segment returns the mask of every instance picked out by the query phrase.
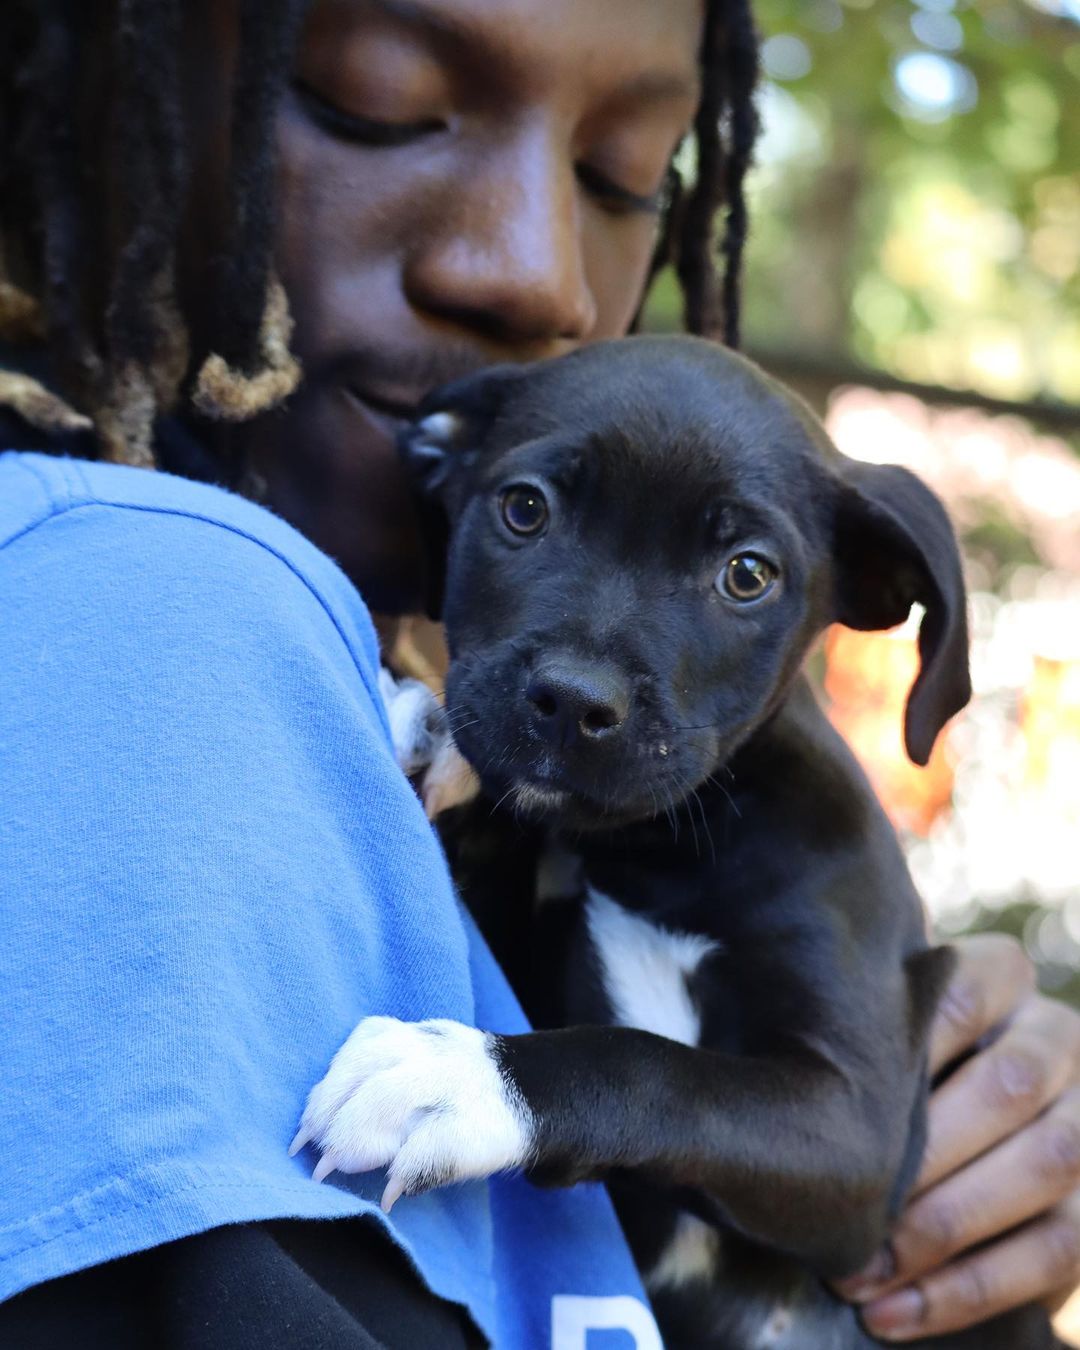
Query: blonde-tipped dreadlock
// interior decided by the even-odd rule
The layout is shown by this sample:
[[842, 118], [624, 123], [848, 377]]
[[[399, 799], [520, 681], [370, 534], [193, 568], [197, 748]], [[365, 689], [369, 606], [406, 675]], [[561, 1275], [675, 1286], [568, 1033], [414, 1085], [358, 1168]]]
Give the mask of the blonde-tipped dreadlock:
[[[285, 294], [272, 272], [275, 194], [274, 122], [306, 0], [238, 0], [239, 34], [232, 100], [226, 229], [216, 247], [211, 355], [189, 353], [188, 321], [177, 300], [175, 265], [178, 228], [188, 191], [187, 128], [181, 94], [181, 29], [185, 0], [109, 0], [111, 50], [101, 52], [102, 6], [81, 0], [0, 0], [0, 264], [0, 337], [46, 344], [56, 394], [23, 375], [0, 375], [0, 402], [39, 429], [63, 435], [92, 424], [99, 454], [135, 465], [155, 463], [155, 421], [187, 395], [202, 413], [230, 421], [245, 420], [287, 398], [300, 379], [299, 367], [288, 349], [291, 326]], [[746, 226], [743, 186], [756, 129], [753, 99], [758, 50], [748, 0], [707, 0], [701, 62], [703, 96], [694, 128], [699, 172], [685, 191], [674, 167], [654, 270], [674, 260], [683, 292], [687, 328], [738, 343], [738, 283]], [[719, 242], [724, 274], [717, 285], [715, 215], [722, 206], [727, 214]], [[246, 483], [244, 464], [230, 464], [221, 473], [233, 483]], [[105, 91], [97, 116], [85, 116], [100, 91]], [[192, 355], [204, 357], [197, 373], [190, 369]]]
[[38, 381], [20, 372], [0, 370], [0, 404], [9, 407], [33, 427], [46, 433], [55, 432], [79, 433], [92, 430], [93, 424], [89, 418], [77, 412]]
[[[22, 372], [0, 368], [0, 406], [10, 408], [32, 427], [44, 433], [83, 433], [94, 429], [91, 420], [73, 409], [61, 398], [46, 388], [41, 382]], [[25, 291], [4, 279], [3, 252], [0, 250], [0, 339], [14, 343], [42, 340], [45, 335], [45, 324], [40, 303]]]
[[0, 255], [0, 338], [14, 342], [43, 339], [45, 335], [45, 325], [39, 302], [23, 290], [3, 279], [2, 255]]
[[260, 368], [251, 375], [230, 367], [221, 354], [213, 353], [207, 358], [199, 372], [194, 391], [194, 405], [205, 415], [226, 420], [243, 421], [257, 413], [282, 401], [296, 388], [300, 378], [300, 365], [289, 350], [292, 322], [284, 289], [276, 278], [271, 278], [268, 288], [265, 309], [259, 333]]
[[[108, 373], [105, 395], [96, 405], [95, 426], [105, 459], [151, 469], [155, 464], [153, 442], [156, 417], [175, 408], [189, 362], [189, 345], [187, 331], [175, 301], [171, 258], [145, 290], [147, 360], [128, 356], [115, 363]], [[117, 342], [113, 350], [122, 350], [122, 344]]]

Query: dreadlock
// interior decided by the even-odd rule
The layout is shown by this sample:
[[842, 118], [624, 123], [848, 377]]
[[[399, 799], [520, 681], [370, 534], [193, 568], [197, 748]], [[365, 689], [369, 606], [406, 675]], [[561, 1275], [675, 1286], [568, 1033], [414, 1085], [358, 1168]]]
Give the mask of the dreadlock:
[[[176, 291], [177, 231], [189, 177], [179, 51], [183, 0], [113, 0], [109, 20], [84, 0], [6, 0], [0, 8], [0, 50], [9, 53], [0, 72], [0, 338], [46, 345], [61, 398], [25, 373], [0, 370], [0, 403], [45, 434], [94, 430], [98, 454], [126, 463], [153, 465], [155, 419], [187, 398], [206, 416], [244, 420], [279, 403], [295, 389], [301, 372], [289, 349], [291, 322], [287, 299], [273, 272], [275, 115], [307, 0], [240, 0], [238, 55], [233, 77], [227, 222], [212, 281], [216, 302], [213, 351], [192, 371], [188, 327]], [[707, 0], [701, 59], [702, 95], [693, 134], [697, 170], [688, 188], [674, 164], [669, 173], [661, 232], [650, 275], [673, 262], [682, 289], [686, 328], [738, 345], [739, 280], [747, 223], [743, 186], [757, 129], [753, 97], [757, 74], [757, 40], [748, 0]], [[94, 132], [107, 137], [108, 151], [94, 172], [87, 142], [86, 109], [103, 106]], [[111, 23], [108, 69], [94, 70], [84, 54], [101, 51], [98, 28]], [[716, 217], [722, 206], [725, 214], [717, 254]]]
[[204, 366], [196, 387], [196, 404], [208, 414], [243, 419], [283, 400], [297, 384], [300, 370], [287, 349], [291, 326], [284, 291], [272, 277], [271, 260], [274, 230], [274, 119], [293, 49], [296, 29], [304, 7], [293, 0], [241, 0], [240, 47], [244, 57], [236, 77], [230, 192], [230, 232], [217, 281], [219, 350]]
[[[686, 198], [674, 248], [676, 268], [683, 292], [685, 324], [690, 333], [721, 336], [730, 347], [739, 346], [741, 264], [748, 222], [743, 186], [758, 128], [754, 94], [758, 73], [758, 40], [748, 0], [708, 0], [702, 46], [703, 90], [693, 129], [698, 163], [694, 186]], [[719, 242], [725, 268], [718, 288], [714, 259], [715, 218], [722, 203], [726, 214]]]
[[[115, 0], [108, 69], [95, 77], [110, 89], [101, 131], [109, 147], [110, 177], [92, 174], [79, 126], [81, 105], [93, 100], [95, 76], [82, 59], [102, 10], [81, 0], [9, 0], [0, 19], [0, 45], [10, 54], [0, 75], [0, 337], [46, 339], [66, 404], [24, 374], [0, 371], [0, 401], [42, 431], [67, 431], [93, 423], [100, 454], [123, 462], [152, 465], [154, 418], [177, 404], [189, 373], [188, 331], [176, 297], [176, 238], [188, 174], [178, 51], [183, 0]], [[300, 369], [288, 349], [291, 323], [283, 291], [272, 275], [273, 191], [273, 112], [285, 78], [303, 5], [297, 0], [242, 0], [240, 46], [232, 99], [228, 225], [217, 281], [220, 344], [195, 376], [195, 400], [203, 412], [222, 418], [243, 419], [274, 405], [296, 388]], [[100, 259], [106, 260], [107, 283], [100, 293]]]

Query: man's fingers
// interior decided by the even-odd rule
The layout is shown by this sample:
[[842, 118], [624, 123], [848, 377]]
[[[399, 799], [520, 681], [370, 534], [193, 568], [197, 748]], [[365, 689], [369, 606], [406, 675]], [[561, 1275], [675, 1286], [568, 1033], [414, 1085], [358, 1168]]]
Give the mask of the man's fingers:
[[955, 942], [957, 967], [942, 1000], [932, 1026], [930, 1040], [930, 1064], [932, 1073], [936, 1073], [964, 1052], [972, 1049], [982, 1037], [1006, 1019], [1035, 987], [1035, 971], [1032, 963], [1017, 940], [1001, 934], [979, 934]]
[[945, 1264], [954, 1257], [1058, 1206], [1080, 1186], [1080, 1090], [1072, 1089], [1039, 1118], [991, 1151], [924, 1193], [905, 1210], [891, 1239], [896, 1272], [890, 1284], [906, 1283]]
[[[972, 1058], [944, 1082], [930, 1098], [926, 1150], [914, 1193], [918, 1195], [1031, 1122], [1080, 1076], [1080, 1015], [1066, 1005], [1040, 996], [1029, 997], [999, 1039]], [[996, 1189], [1014, 1189], [1015, 1180], [1003, 1172], [993, 1179]]]
[[1080, 1279], [1080, 1055], [1080, 1014], [1034, 993], [1034, 969], [1017, 942], [998, 935], [983, 935], [957, 942], [958, 966], [931, 1030], [931, 1068], [936, 1073], [983, 1042], [977, 1053], [941, 1084], [930, 1100], [927, 1151], [913, 1200], [902, 1215], [890, 1245], [867, 1271], [842, 1285], [845, 1296], [861, 1301], [869, 1330], [884, 1340], [909, 1341], [962, 1329], [1027, 1302], [1045, 1300]]
[[1075, 1197], [1066, 1204], [979, 1252], [962, 1258], [918, 1282], [867, 1305], [861, 1313], [870, 1332], [883, 1340], [901, 1342], [957, 1331], [1024, 1304], [1043, 1300], [1053, 1291], [1080, 1281], [1080, 1199]]

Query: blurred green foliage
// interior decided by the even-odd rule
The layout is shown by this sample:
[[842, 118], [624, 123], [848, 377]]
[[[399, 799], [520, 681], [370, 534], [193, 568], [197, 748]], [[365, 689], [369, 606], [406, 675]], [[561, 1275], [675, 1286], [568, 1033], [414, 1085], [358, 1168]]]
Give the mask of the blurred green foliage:
[[[1080, 404], [1080, 0], [755, 0], [766, 75], [759, 100], [765, 129], [749, 185], [752, 227], [744, 288], [745, 346], [789, 379], [813, 367], [815, 402], [860, 366], [917, 384], [963, 390], [1020, 404], [1047, 401]], [[1023, 888], [992, 906], [975, 894], [954, 914], [951, 931], [997, 928], [1017, 935], [1037, 962], [1043, 985], [1080, 1006], [1080, 894], [1054, 902]], [[990, 496], [966, 522], [964, 546], [987, 584], [1049, 569], [1030, 521]], [[679, 297], [670, 277], [661, 277], [645, 320], [652, 327], [676, 325]]]
[[[840, 367], [853, 359], [902, 378], [1017, 400], [1044, 398], [1080, 404], [1080, 2], [1063, 0], [756, 0], [767, 78], [760, 98], [766, 128], [751, 184], [753, 233], [747, 262], [746, 327], [749, 346], [760, 351], [834, 357]], [[673, 286], [660, 286], [650, 321], [672, 324], [677, 302]]]
[[999, 909], [981, 911], [965, 931], [973, 933], [993, 931], [1005, 932], [1020, 939], [1038, 966], [1040, 986], [1046, 991], [1080, 1008], [1080, 949], [1073, 934], [1069, 932], [1068, 920], [1059, 910], [1046, 907], [1035, 898], [1018, 901]]

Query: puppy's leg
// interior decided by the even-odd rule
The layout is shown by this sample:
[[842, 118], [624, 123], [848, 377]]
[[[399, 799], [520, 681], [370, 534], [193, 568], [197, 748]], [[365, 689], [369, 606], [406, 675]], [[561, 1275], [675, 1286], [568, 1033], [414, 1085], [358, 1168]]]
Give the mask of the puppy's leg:
[[897, 1159], [887, 1156], [888, 1124], [868, 1113], [857, 1092], [835, 1069], [806, 1059], [770, 1060], [712, 1053], [629, 1028], [585, 1027], [501, 1037], [446, 1021], [409, 1024], [386, 1018], [368, 1018], [357, 1027], [310, 1098], [292, 1152], [313, 1141], [324, 1154], [315, 1175], [320, 1179], [334, 1169], [357, 1172], [390, 1166], [384, 1204], [437, 1185], [523, 1166], [542, 1184], [566, 1185], [604, 1176], [614, 1168], [632, 1168], [670, 1184], [692, 1187], [713, 1197], [720, 1218], [749, 1237], [797, 1256], [822, 1274], [840, 1276], [860, 1267], [883, 1239]]
[[487, 1049], [513, 1097], [523, 1102], [533, 1125], [528, 1174], [541, 1183], [562, 1185], [603, 1177], [613, 1169], [632, 1168], [665, 1183], [704, 1192], [716, 1206], [717, 1219], [756, 1241], [796, 1257], [826, 1277], [859, 1268], [884, 1238], [914, 1099], [921, 1089], [917, 1076], [908, 1075], [911, 1100], [878, 1102], [835, 1066], [811, 1053], [761, 1058], [696, 1049], [632, 1028], [577, 1028], [490, 1039]]

